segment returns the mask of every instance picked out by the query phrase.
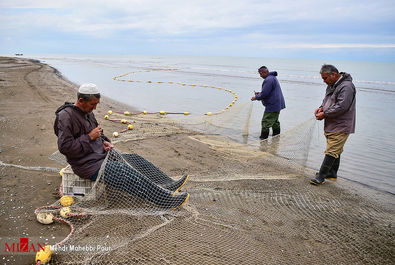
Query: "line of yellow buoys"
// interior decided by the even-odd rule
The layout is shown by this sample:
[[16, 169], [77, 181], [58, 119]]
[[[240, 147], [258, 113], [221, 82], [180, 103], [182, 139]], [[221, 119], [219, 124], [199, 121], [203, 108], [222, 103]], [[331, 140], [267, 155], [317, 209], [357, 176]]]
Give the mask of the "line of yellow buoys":
[[[217, 115], [222, 113], [230, 109], [236, 103], [238, 99], [238, 95], [232, 90], [214, 86], [204, 85], [188, 84], [180, 82], [174, 82], [170, 81], [166, 82], [162, 81], [150, 81], [152, 80], [145, 81], [139, 80], [125, 79], [126, 76], [140, 72], [165, 71], [175, 71], [179, 69], [165, 68], [153, 68], [155, 69], [150, 69], [142, 71], [132, 72], [128, 72], [119, 76], [112, 77], [114, 81], [127, 82], [131, 83], [136, 82], [136, 83], [159, 84], [165, 84], [186, 86], [195, 87], [211, 88], [216, 89], [232, 94], [234, 98], [230, 104], [226, 106], [223, 110], [216, 112], [208, 112], [204, 114], [208, 116]], [[179, 112], [166, 112], [162, 110], [158, 112], [149, 112], [145, 111], [136, 113], [131, 113], [127, 111], [123, 112], [116, 112], [114, 113], [121, 114], [126, 116], [133, 115], [158, 114], [162, 115], [171, 114], [178, 114], [189, 115], [189, 112], [177, 113]], [[124, 124], [128, 124], [128, 127], [120, 132], [121, 133], [128, 131], [133, 129], [133, 126], [130, 121], [128, 121], [125, 119], [111, 119], [109, 115], [113, 114], [112, 110], [109, 110], [107, 115], [104, 116], [105, 119], [111, 121], [116, 122], [120, 122]], [[114, 132], [112, 137], [118, 137], [120, 133]]]

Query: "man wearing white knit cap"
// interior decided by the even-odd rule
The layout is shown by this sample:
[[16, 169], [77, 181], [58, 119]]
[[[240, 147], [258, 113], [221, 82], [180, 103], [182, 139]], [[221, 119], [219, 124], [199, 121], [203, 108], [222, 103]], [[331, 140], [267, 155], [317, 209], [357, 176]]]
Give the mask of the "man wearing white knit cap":
[[105, 158], [107, 153], [113, 146], [108, 138], [103, 135], [102, 129], [95, 118], [93, 112], [100, 101], [100, 93], [96, 85], [91, 83], [87, 83], [80, 86], [77, 95], [77, 101], [74, 103], [67, 102], [56, 111], [56, 118], [54, 126], [55, 133], [58, 137], [58, 148], [61, 153], [65, 155], [74, 172], [82, 178], [89, 179], [95, 179], [102, 163]]
[[[67, 102], [56, 111], [56, 119], [54, 125], [55, 134], [58, 136], [58, 149], [67, 159], [75, 174], [82, 178], [94, 181], [98, 178], [99, 171], [108, 153], [113, 147], [108, 138], [104, 136], [101, 126], [97, 122], [94, 116], [93, 112], [100, 101], [100, 92], [95, 84], [88, 83], [80, 86], [77, 95], [77, 102], [73, 103]], [[167, 186], [162, 186], [153, 179], [148, 177], [126, 163], [113, 162], [105, 165], [111, 168], [116, 168], [116, 174], [107, 174], [99, 180], [112, 187], [125, 192], [131, 195], [136, 195], [157, 205], [169, 208], [176, 208], [181, 207], [189, 198], [189, 193], [178, 193], [178, 189], [184, 184], [188, 176], [186, 175], [178, 181], [173, 181]]]

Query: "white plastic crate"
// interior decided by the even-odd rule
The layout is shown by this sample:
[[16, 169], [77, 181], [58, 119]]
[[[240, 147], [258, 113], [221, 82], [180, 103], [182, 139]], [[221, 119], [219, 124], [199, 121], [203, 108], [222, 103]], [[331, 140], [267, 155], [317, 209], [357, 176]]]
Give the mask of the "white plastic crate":
[[62, 191], [63, 195], [82, 196], [84, 196], [91, 192], [92, 186], [93, 186], [95, 182], [88, 179], [85, 179], [81, 178], [75, 174], [74, 173], [69, 164], [67, 167], [63, 169], [62, 184]]

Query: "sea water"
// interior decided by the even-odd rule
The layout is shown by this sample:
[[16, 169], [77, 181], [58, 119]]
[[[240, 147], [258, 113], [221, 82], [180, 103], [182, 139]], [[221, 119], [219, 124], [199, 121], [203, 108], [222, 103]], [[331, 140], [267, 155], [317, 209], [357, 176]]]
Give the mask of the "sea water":
[[[77, 84], [88, 82], [96, 83], [104, 95], [142, 110], [153, 112], [164, 110], [168, 112], [189, 112], [195, 116], [203, 115], [208, 112], [222, 111], [233, 99], [233, 95], [210, 87], [212, 86], [230, 89], [238, 94], [238, 104], [248, 103], [256, 90], [260, 92], [262, 81], [256, 70], [264, 64], [271, 71], [277, 71], [285, 99], [287, 108], [281, 112], [280, 117], [282, 132], [295, 128], [306, 120], [314, 117], [313, 112], [321, 103], [325, 93], [326, 85], [322, 82], [319, 72], [321, 65], [325, 63], [334, 64], [338, 69], [351, 74], [357, 89], [357, 110], [356, 133], [351, 135], [346, 143], [340, 166], [339, 175], [344, 178], [384, 191], [395, 194], [395, 120], [394, 116], [395, 106], [395, 63], [336, 61], [289, 59], [224, 57], [202, 57], [143, 55], [34, 55], [25, 57], [38, 59], [56, 68], [66, 77]], [[250, 139], [258, 139], [260, 132], [260, 121], [264, 109], [260, 102], [253, 102], [253, 109], [250, 124]], [[324, 155], [325, 139], [322, 146], [311, 151], [312, 167], [319, 168]], [[131, 73], [121, 78], [132, 82], [118, 82], [113, 78], [127, 73]], [[323, 122], [316, 121], [322, 135]], [[153, 71], [153, 69], [173, 69], [165, 71]], [[186, 85], [174, 85], [178, 82]]]

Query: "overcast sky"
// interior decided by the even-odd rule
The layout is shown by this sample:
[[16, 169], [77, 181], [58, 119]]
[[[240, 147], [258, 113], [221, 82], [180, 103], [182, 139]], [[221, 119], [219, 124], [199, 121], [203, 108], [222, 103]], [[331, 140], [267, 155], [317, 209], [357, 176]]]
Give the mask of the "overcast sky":
[[345, 0], [341, 1], [303, 0], [179, 0], [86, 0], [33, 0], [0, 0], [0, 54], [14, 53], [35, 54], [62, 53], [85, 54], [138, 54], [232, 56], [333, 59], [376, 61], [395, 61], [395, 0]]

